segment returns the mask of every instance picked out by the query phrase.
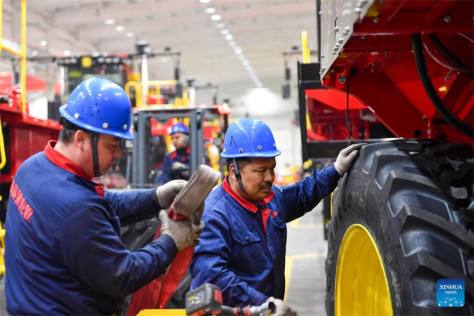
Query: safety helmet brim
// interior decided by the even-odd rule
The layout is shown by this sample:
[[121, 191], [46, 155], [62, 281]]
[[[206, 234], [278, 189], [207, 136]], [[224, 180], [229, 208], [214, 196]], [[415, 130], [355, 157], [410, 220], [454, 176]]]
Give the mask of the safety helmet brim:
[[245, 118], [237, 121], [232, 124], [227, 131], [225, 136], [223, 150], [221, 157], [226, 158], [236, 158], [251, 157], [270, 158], [275, 157], [281, 154], [281, 152], [277, 147], [272, 133], [269, 127], [263, 121], [255, 119]]
[[67, 104], [63, 104], [65, 105], [60, 106], [59, 111], [62, 116], [71, 123], [80, 127], [88, 131], [94, 132], [96, 133], [105, 134], [109, 135], [128, 140], [134, 140], [134, 133], [129, 129], [120, 132], [112, 130], [106, 130], [102, 128], [98, 128], [86, 122], [80, 120], [82, 119], [77, 119], [70, 115], [65, 109], [67, 106]]

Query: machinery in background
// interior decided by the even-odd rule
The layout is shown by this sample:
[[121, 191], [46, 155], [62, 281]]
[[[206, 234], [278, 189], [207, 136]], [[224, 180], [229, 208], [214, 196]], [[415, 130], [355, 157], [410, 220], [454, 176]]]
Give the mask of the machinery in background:
[[[317, 1], [319, 52], [318, 63], [303, 62], [298, 64], [299, 102], [304, 159], [332, 159], [350, 141], [369, 142], [360, 152], [350, 171], [341, 179], [332, 198], [328, 236], [326, 312], [330, 315], [448, 315], [474, 315], [473, 216], [474, 212], [473, 157], [474, 87], [473, 83], [474, 39], [472, 22], [474, 7], [471, 1], [454, 0], [450, 1], [351, 0], [341, 1]], [[444, 293], [439, 282], [457, 282], [459, 292]], [[337, 109], [341, 110], [332, 121], [323, 121], [325, 112], [335, 114]], [[396, 140], [373, 139], [373, 133], [383, 137], [396, 136]], [[370, 125], [372, 121], [384, 124], [372, 129]]]
[[[8, 87], [0, 92], [0, 123], [1, 127], [0, 132], [0, 221], [4, 223], [5, 219], [10, 187], [14, 176], [19, 167], [27, 158], [36, 153], [43, 150], [48, 140], [57, 138], [60, 129], [60, 125], [57, 121], [46, 119], [42, 119], [30, 116], [29, 111], [28, 104], [26, 100], [27, 83], [26, 68], [26, 41], [22, 40], [22, 44], [20, 49], [15, 48], [1, 43], [0, 53], [9, 55], [19, 59], [21, 67], [20, 76], [20, 86], [6, 85]], [[5, 230], [0, 226], [0, 246], [1, 250], [0, 259], [0, 274], [6, 273], [3, 258], [4, 247], [3, 238], [5, 234]], [[26, 1], [21, 2], [22, 20], [21, 18], [22, 38], [26, 39]], [[3, 13], [0, 7], [0, 20]]]

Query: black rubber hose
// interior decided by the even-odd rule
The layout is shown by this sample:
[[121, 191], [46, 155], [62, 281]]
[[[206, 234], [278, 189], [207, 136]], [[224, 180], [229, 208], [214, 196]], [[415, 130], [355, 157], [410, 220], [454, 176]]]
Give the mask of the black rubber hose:
[[425, 61], [423, 54], [422, 43], [420, 34], [411, 34], [412, 44], [417, 70], [425, 90], [433, 104], [446, 121], [463, 133], [473, 138], [474, 131], [472, 127], [462, 121], [448, 109], [439, 97], [429, 78]]
[[433, 43], [434, 43], [437, 48], [446, 59], [460, 71], [462, 72], [474, 80], [474, 72], [465, 65], [455, 56], [443, 45], [435, 34], [429, 34], [428, 36]]

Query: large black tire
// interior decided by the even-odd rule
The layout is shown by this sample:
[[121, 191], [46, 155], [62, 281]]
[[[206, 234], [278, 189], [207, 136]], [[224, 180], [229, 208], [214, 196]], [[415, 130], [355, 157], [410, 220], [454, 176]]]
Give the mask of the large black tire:
[[[474, 315], [473, 299], [474, 287], [473, 215], [474, 211], [473, 190], [473, 170], [472, 147], [462, 144], [437, 144], [430, 141], [418, 141], [398, 140], [396, 141], [366, 145], [360, 152], [349, 173], [340, 180], [338, 187], [339, 193], [334, 201], [332, 218], [329, 225], [328, 255], [326, 261], [327, 288], [326, 309], [328, 315], [335, 315], [335, 303], [341, 287], [336, 289], [336, 276], [347, 267], [338, 266], [341, 243], [350, 226], [364, 227], [370, 234], [378, 250], [387, 282], [392, 315]], [[438, 307], [436, 300], [436, 281], [442, 278], [465, 280], [465, 305], [461, 307]], [[360, 304], [373, 305], [377, 297], [359, 297]], [[354, 286], [352, 295], [357, 295], [357, 276], [349, 284]], [[374, 314], [373, 310], [366, 308], [365, 315]], [[366, 260], [360, 257], [354, 258], [354, 263]], [[361, 263], [362, 278], [367, 277]], [[350, 260], [341, 260], [350, 266]]]

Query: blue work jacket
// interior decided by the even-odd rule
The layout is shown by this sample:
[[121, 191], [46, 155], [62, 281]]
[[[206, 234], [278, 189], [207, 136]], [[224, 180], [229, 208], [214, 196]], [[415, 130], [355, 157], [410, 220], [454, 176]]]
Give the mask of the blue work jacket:
[[231, 189], [227, 179], [206, 198], [203, 219], [205, 226], [200, 238], [200, 244], [195, 248], [195, 252], [190, 268], [192, 279], [192, 289], [205, 283], [213, 283], [221, 288], [224, 305], [242, 307], [248, 305], [260, 305], [272, 296], [283, 300], [285, 285], [284, 275], [287, 234], [286, 223], [298, 218], [314, 208], [320, 200], [335, 190], [339, 176], [333, 166], [321, 170], [314, 170], [310, 176], [297, 183], [280, 188], [273, 186], [272, 191], [266, 199], [253, 204], [240, 197]]
[[[155, 184], [161, 185], [166, 183], [172, 180], [183, 179], [178, 172], [173, 173], [172, 168], [173, 163], [178, 162], [183, 163], [188, 169], [190, 165], [190, 147], [188, 147], [176, 150], [166, 155], [164, 159], [162, 168], [161, 173], [155, 180]], [[187, 178], [183, 180], [188, 180]]]
[[92, 315], [117, 313], [123, 297], [137, 290], [162, 274], [177, 254], [177, 248], [170, 236], [166, 235], [131, 253], [120, 240], [120, 218], [128, 218], [131, 222], [155, 215], [159, 208], [154, 189], [131, 191], [121, 193], [105, 191], [88, 177], [79, 167], [55, 150], [51, 141], [42, 152], [34, 155], [24, 162], [17, 172], [11, 187], [6, 222], [5, 250], [6, 278], [5, 288], [7, 312], [12, 315]]

